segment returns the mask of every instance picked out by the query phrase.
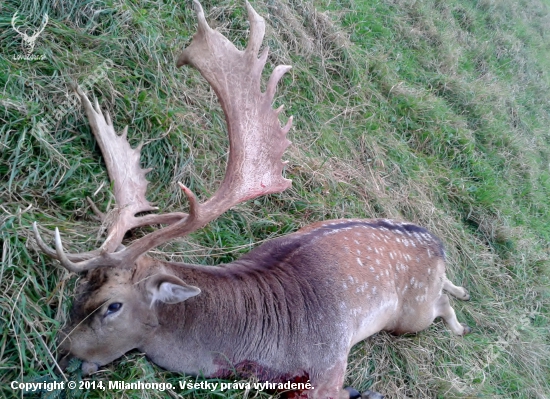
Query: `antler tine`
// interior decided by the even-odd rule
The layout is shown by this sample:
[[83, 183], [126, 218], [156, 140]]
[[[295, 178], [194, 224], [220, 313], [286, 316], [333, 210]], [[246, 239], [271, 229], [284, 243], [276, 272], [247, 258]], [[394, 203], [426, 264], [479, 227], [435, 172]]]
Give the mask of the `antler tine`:
[[[38, 230], [37, 223], [36, 221], [32, 224], [35, 239], [39, 247], [44, 253], [50, 257], [55, 259], [59, 259], [56, 249], [53, 249], [46, 244], [43, 240]], [[84, 252], [77, 254], [64, 254], [68, 259], [73, 262], [79, 262], [87, 260], [96, 257], [101, 254], [99, 250], [95, 250], [93, 251]]]
[[[265, 24], [264, 20], [252, 7], [248, 1], [246, 1], [246, 5], [249, 23], [250, 23], [250, 32], [249, 39], [246, 52], [250, 54], [254, 55], [258, 54], [260, 48], [265, 34]], [[267, 58], [267, 47], [264, 51], [266, 60]], [[198, 0], [194, 0], [194, 3], [197, 4]], [[265, 60], [263, 64], [265, 65]]]
[[60, 262], [62, 266], [63, 266], [70, 271], [75, 272], [85, 271], [80, 267], [79, 269], [78, 265], [69, 260], [69, 259], [65, 254], [63, 250], [59, 229], [56, 226], [55, 231], [55, 243], [57, 258]]
[[33, 225], [33, 230], [37, 244], [44, 253], [49, 256], [57, 259], [57, 253], [56, 251], [45, 244], [38, 230], [37, 223], [38, 222], [34, 221], [32, 227]]
[[275, 94], [277, 84], [284, 74], [288, 72], [292, 67], [284, 65], [278, 65], [273, 71], [266, 86], [266, 90], [265, 95], [269, 100], [270, 104], [272, 102]]

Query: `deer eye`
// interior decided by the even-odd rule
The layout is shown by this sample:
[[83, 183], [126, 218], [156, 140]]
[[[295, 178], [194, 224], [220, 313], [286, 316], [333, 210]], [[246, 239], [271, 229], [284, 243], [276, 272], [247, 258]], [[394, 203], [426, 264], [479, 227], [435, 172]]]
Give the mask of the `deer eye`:
[[122, 306], [122, 303], [115, 302], [110, 304], [109, 303], [107, 310], [105, 314], [105, 316], [107, 316], [118, 311], [119, 311]]

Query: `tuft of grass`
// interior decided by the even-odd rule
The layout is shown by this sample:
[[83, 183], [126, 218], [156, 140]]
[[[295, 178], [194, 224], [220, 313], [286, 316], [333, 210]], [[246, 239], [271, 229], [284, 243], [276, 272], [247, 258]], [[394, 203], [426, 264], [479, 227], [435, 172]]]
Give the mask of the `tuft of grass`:
[[[253, 5], [268, 21], [265, 42], [271, 49], [266, 75], [278, 63], [294, 65], [279, 85], [275, 106], [286, 104], [286, 114], [295, 116], [285, 173], [294, 183], [288, 191], [242, 204], [194, 235], [154, 250], [155, 256], [206, 264], [229, 262], [259, 243], [321, 219], [351, 217], [395, 217], [419, 223], [439, 235], [448, 249], [448, 277], [470, 290], [472, 301], [453, 304], [460, 320], [475, 328], [467, 338], [452, 337], [440, 321], [423, 333], [399, 338], [382, 333], [355, 346], [350, 356], [346, 384], [382, 392], [390, 398], [466, 398], [470, 397], [541, 398], [550, 397], [550, 201], [550, 119], [550, 43], [548, 35], [549, 4], [546, 0], [350, 1], [256, 0]], [[55, 336], [69, 309], [76, 279], [38, 252], [29, 228], [35, 220], [48, 229], [59, 228], [74, 252], [98, 247], [102, 233], [84, 197], [89, 196], [105, 210], [111, 201], [108, 177], [80, 107], [64, 107], [74, 83], [93, 82], [86, 88], [112, 116], [118, 130], [129, 124], [131, 144], [144, 143], [142, 164], [156, 168], [149, 175], [149, 198], [167, 212], [187, 207], [175, 182], [181, 180], [203, 199], [210, 197], [222, 179], [227, 148], [223, 115], [212, 91], [194, 69], [175, 69], [175, 58], [194, 34], [195, 18], [190, 1], [138, 0], [5, 1], [0, 8], [0, 177], [0, 397], [22, 397], [24, 392], [11, 390], [10, 381], [59, 381], [55, 358]], [[94, 381], [179, 382], [186, 377], [162, 371], [138, 353], [129, 353], [88, 379]], [[213, 0], [203, 2], [210, 24], [244, 47], [248, 28], [243, 4]], [[43, 60], [29, 61], [13, 59], [22, 52], [21, 39], [10, 25], [16, 10], [33, 27], [47, 11], [51, 19], [34, 47]], [[234, 391], [217, 393], [177, 388], [167, 394], [173, 397], [271, 397], [266, 393]], [[28, 397], [112, 397], [112, 391], [29, 393]], [[167, 392], [127, 391], [126, 397], [165, 397]], [[32, 128], [62, 110], [43, 134]], [[82, 380], [77, 363], [66, 374], [71, 380]]]

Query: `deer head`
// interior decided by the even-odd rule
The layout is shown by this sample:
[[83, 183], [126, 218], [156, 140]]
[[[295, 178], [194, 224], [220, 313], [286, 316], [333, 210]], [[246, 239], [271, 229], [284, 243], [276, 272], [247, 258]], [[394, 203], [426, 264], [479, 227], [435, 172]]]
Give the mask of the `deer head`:
[[11, 22], [13, 28], [22, 38], [22, 46], [25, 56], [29, 57], [33, 53], [34, 49], [35, 43], [39, 35], [41, 34], [48, 22], [49, 18], [47, 12], [43, 17], [42, 22], [39, 28], [33, 31], [32, 35], [28, 35], [25, 30], [25, 32], [23, 32], [17, 28], [15, 24], [18, 16], [18, 11], [13, 16]]

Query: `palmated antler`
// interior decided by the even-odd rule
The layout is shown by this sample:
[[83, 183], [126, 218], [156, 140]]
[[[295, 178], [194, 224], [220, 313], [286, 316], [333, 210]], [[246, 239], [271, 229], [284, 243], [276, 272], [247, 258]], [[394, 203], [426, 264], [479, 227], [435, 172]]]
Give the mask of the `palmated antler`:
[[[94, 131], [106, 161], [110, 177], [115, 184], [115, 196], [120, 217], [108, 231], [108, 238], [99, 250], [73, 257], [64, 254], [59, 234], [56, 230], [56, 251], [49, 248], [42, 242], [35, 225], [35, 234], [42, 249], [51, 256], [59, 259], [64, 266], [72, 271], [82, 271], [107, 266], [131, 267], [136, 259], [147, 251], [172, 239], [186, 235], [204, 226], [238, 203], [264, 195], [283, 191], [291, 186], [291, 181], [282, 177], [283, 163], [280, 158], [290, 143], [285, 137], [292, 124], [292, 116], [282, 128], [278, 118], [283, 106], [274, 111], [272, 104], [277, 83], [291, 66], [277, 66], [271, 74], [265, 92], [261, 92], [260, 85], [261, 75], [267, 59], [267, 48], [257, 57], [265, 31], [265, 22], [247, 2], [248, 17], [250, 22], [250, 35], [247, 48], [241, 52], [225, 37], [208, 26], [201, 4], [195, 0], [198, 23], [198, 29], [190, 44], [177, 59], [177, 66], [188, 64], [196, 67], [215, 90], [226, 118], [230, 145], [225, 177], [216, 193], [204, 203], [199, 203], [191, 190], [179, 183], [189, 201], [189, 214], [176, 213], [135, 217], [136, 213], [155, 209], [145, 199], [146, 182], [144, 175], [149, 171], [139, 168], [139, 149], [132, 150], [125, 139], [125, 130], [122, 136], [116, 135], [109, 116], [103, 117], [97, 105], [95, 111], [83, 92], [79, 92]], [[122, 250], [114, 252], [121, 242], [125, 232], [132, 228], [147, 224], [171, 224], [137, 240]], [[119, 151], [125, 151], [125, 157], [119, 157]], [[121, 190], [117, 196], [117, 186]]]
[[[146, 200], [146, 193], [148, 182], [144, 176], [152, 169], [142, 169], [140, 165], [140, 145], [133, 150], [127, 140], [127, 127], [123, 128], [122, 136], [117, 134], [108, 113], [102, 114], [96, 99], [94, 106], [83, 91], [77, 86], [76, 91], [81, 99], [93, 133], [104, 157], [110, 179], [113, 185], [116, 207], [107, 218], [104, 214], [102, 221], [107, 224], [107, 237], [98, 250], [75, 254], [66, 254], [62, 251], [61, 240], [57, 228], [55, 237], [56, 249], [49, 248], [43, 241], [38, 231], [36, 223], [32, 225], [38, 245], [46, 254], [57, 259], [70, 270], [75, 272], [82, 271], [73, 263], [95, 258], [105, 253], [114, 252], [120, 245], [127, 231], [137, 227], [158, 224], [172, 224], [186, 217], [186, 213], [149, 214], [137, 217], [139, 213], [157, 210]], [[98, 213], [98, 209], [93, 204], [94, 212]]]

